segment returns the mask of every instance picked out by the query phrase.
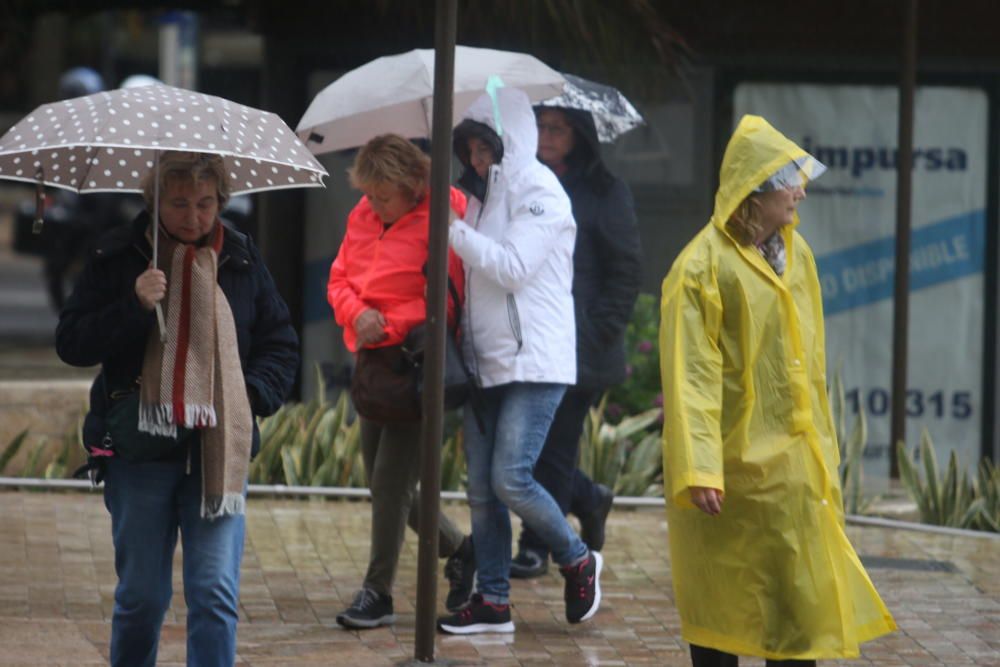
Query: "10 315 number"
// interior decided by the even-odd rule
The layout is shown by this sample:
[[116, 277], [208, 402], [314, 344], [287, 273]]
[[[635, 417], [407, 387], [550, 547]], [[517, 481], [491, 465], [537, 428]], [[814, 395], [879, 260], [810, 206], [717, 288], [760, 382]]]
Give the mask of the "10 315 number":
[[[969, 419], [973, 415], [972, 393], [968, 391], [960, 391], [950, 392], [939, 390], [928, 393], [918, 389], [911, 389], [906, 391], [906, 416], [915, 418], [926, 417], [941, 419], [949, 418], [961, 420]], [[864, 391], [855, 387], [844, 394], [852, 413], [857, 414], [862, 406], [868, 415], [877, 417], [887, 415], [891, 408], [891, 393], [883, 388], [874, 388]]]

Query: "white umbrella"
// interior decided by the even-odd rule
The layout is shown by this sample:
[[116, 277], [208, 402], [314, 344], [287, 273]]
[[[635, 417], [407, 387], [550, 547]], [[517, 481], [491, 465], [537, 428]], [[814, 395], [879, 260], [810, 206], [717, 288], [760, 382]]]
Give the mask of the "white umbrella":
[[[418, 49], [403, 54], [381, 57], [345, 74], [321, 91], [314, 99], [301, 119], [296, 130], [299, 137], [315, 155], [360, 146], [379, 134], [391, 132], [411, 138], [429, 138], [431, 133], [434, 57], [433, 49]], [[562, 94], [565, 80], [561, 74], [531, 55], [497, 50], [457, 46], [455, 52], [453, 123], [460, 122], [462, 114], [485, 89], [489, 76], [498, 75], [506, 86], [521, 89], [535, 102]]]

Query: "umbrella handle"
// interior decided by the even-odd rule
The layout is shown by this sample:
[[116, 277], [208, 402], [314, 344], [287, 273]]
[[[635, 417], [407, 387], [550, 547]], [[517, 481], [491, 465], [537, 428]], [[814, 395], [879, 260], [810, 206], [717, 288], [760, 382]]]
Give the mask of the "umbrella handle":
[[[152, 247], [152, 263], [154, 268], [158, 268], [158, 253], [159, 219], [158, 211], [159, 195], [159, 151], [154, 151], [154, 204], [151, 218], [153, 242]], [[156, 303], [155, 308], [161, 343], [166, 343], [166, 331], [164, 318], [161, 303]]]
[[161, 304], [157, 303], [155, 306], [155, 310], [156, 314], [160, 337], [160, 342], [166, 344], [166, 335], [165, 322]]

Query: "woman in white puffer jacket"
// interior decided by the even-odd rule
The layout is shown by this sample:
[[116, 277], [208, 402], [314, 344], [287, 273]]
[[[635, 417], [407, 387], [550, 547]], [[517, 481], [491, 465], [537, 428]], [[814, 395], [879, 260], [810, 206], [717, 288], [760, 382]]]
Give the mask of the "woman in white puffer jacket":
[[576, 228], [569, 199], [553, 172], [536, 160], [537, 132], [535, 117], [528, 96], [520, 90], [500, 87], [476, 100], [454, 132], [455, 153], [466, 169], [459, 183], [472, 194], [464, 221], [453, 220], [449, 232], [451, 246], [464, 262], [466, 295], [463, 318], [463, 350], [481, 386], [484, 432], [480, 430], [470, 408], [466, 408], [464, 436], [469, 478], [468, 486], [477, 564], [477, 594], [462, 612], [439, 619], [439, 629], [448, 633], [513, 632], [509, 606], [509, 575], [512, 538], [508, 506], [547, 543], [565, 578], [566, 617], [573, 624], [590, 618], [600, 605], [601, 555], [586, 548], [550, 495], [534, 479], [532, 474], [556, 409], [568, 385], [576, 381], [575, 328], [572, 289], [573, 259]]

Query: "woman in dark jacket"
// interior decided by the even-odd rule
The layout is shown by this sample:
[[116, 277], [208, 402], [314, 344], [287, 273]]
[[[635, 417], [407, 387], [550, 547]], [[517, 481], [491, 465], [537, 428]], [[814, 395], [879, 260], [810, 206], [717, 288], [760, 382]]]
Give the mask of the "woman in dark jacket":
[[[105, 504], [111, 514], [117, 576], [111, 640], [111, 665], [154, 666], [160, 629], [171, 599], [171, 562], [180, 530], [184, 543], [184, 593], [188, 611], [188, 665], [233, 665], [235, 657], [239, 572], [243, 548], [246, 480], [250, 458], [260, 444], [254, 417], [275, 413], [290, 391], [299, 362], [298, 343], [287, 309], [253, 243], [244, 235], [223, 226], [217, 215], [230, 193], [227, 175], [220, 156], [166, 151], [159, 164], [159, 266], [152, 267], [150, 216], [144, 212], [130, 225], [117, 228], [99, 241], [60, 317], [56, 335], [57, 353], [67, 363], [79, 366], [101, 365], [85, 427], [86, 446], [103, 463]], [[165, 453], [146, 457], [136, 446], [140, 437], [114, 439], [108, 432], [108, 410], [125, 400], [136, 400], [138, 434], [175, 435], [178, 443]], [[147, 209], [151, 211], [156, 176], [150, 173], [144, 187]], [[165, 343], [157, 323], [156, 307], [164, 308]]]
[[[573, 290], [577, 336], [577, 383], [568, 389], [558, 408], [534, 472], [535, 478], [553, 497], [564, 512], [572, 511], [581, 521], [581, 537], [590, 549], [600, 551], [604, 543], [604, 524], [614, 498], [610, 489], [594, 482], [577, 469], [578, 442], [588, 410], [607, 388], [625, 380], [624, 334], [641, 284], [641, 252], [632, 196], [626, 184], [608, 171], [601, 159], [596, 127], [590, 112], [565, 107], [535, 107], [538, 132], [538, 159], [555, 172], [570, 198], [577, 231], [573, 262], [574, 266]], [[523, 527], [518, 552], [511, 565], [511, 577], [531, 578], [547, 571], [548, 548], [529, 528]]]

